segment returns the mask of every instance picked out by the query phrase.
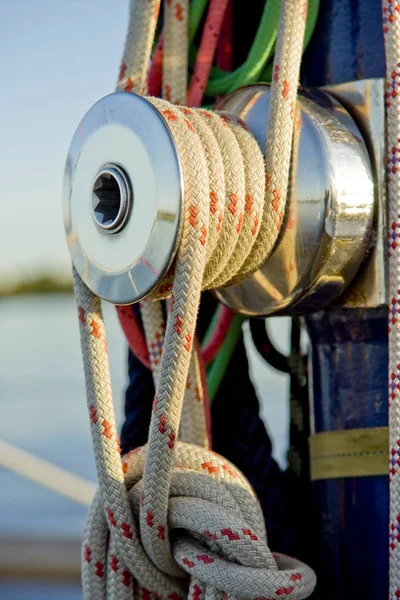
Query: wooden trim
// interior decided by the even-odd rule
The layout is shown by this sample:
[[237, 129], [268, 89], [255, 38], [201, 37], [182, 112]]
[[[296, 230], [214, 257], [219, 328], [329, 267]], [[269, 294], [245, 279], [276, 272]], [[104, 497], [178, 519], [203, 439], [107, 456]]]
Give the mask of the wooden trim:
[[311, 469], [311, 477], [312, 481], [338, 478], [389, 475], [389, 448], [388, 427], [370, 428], [332, 431], [315, 434], [309, 438]]

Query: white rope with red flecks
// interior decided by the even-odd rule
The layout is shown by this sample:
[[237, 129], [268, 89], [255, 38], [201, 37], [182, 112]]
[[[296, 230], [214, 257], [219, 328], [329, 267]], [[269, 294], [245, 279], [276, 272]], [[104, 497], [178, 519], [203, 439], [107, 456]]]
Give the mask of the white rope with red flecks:
[[383, 21], [386, 61], [386, 114], [387, 136], [387, 172], [389, 211], [388, 278], [389, 314], [389, 419], [390, 467], [389, 479], [390, 483], [389, 542], [389, 600], [397, 600], [400, 596], [400, 363], [400, 215], [400, 2], [393, 0], [383, 0]]
[[[172, 286], [165, 332], [159, 302], [146, 301], [143, 316], [148, 342], [164, 340], [162, 356], [150, 352], [156, 387], [148, 444], [121, 459], [114, 416], [107, 350], [100, 302], [74, 272], [89, 411], [99, 484], [99, 489], [90, 510], [83, 546], [83, 582], [85, 598], [94, 600], [136, 598], [151, 600], [262, 598], [307, 598], [315, 587], [315, 576], [309, 567], [292, 558], [271, 554], [267, 544], [263, 515], [253, 491], [242, 474], [224, 459], [208, 450], [203, 406], [197, 413], [198, 426], [191, 430], [188, 424], [192, 410], [201, 405], [201, 383], [196, 355], [192, 350], [201, 288], [224, 284], [258, 266], [275, 243], [283, 217], [288, 182], [295, 102], [307, 3], [302, 0], [287, 0], [283, 5], [282, 21], [277, 44], [275, 75], [271, 96], [270, 138], [266, 157], [267, 189], [264, 197], [265, 172], [260, 152], [253, 138], [236, 120], [201, 111], [197, 112], [171, 105], [164, 100], [149, 99], [165, 117], [174, 138], [182, 166], [185, 189], [182, 235], [173, 270], [153, 295], [153, 299], [168, 296]], [[130, 29], [135, 39], [126, 45], [119, 87], [141, 92], [145, 89], [145, 77], [159, 1], [135, 0]], [[171, 97], [178, 98], [172, 84]]]

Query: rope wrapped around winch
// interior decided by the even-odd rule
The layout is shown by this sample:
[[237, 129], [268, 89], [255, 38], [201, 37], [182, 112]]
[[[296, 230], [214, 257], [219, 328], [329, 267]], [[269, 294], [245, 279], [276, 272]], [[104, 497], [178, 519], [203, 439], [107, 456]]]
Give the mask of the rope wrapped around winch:
[[[149, 349], [154, 338], [163, 342], [162, 352], [149, 352], [156, 388], [148, 444], [121, 459], [114, 415], [106, 342], [100, 302], [74, 272], [88, 400], [99, 488], [89, 514], [83, 547], [83, 582], [85, 599], [132, 598], [147, 600], [193, 598], [198, 600], [223, 598], [274, 599], [308, 597], [316, 585], [313, 570], [295, 559], [273, 554], [268, 547], [263, 515], [254, 492], [241, 472], [222, 457], [208, 450], [208, 436], [197, 351], [193, 350], [197, 313], [202, 289], [231, 282], [255, 269], [269, 254], [277, 238], [284, 213], [288, 179], [298, 77], [307, 3], [302, 0], [284, 1], [276, 53], [275, 78], [271, 96], [266, 172], [258, 145], [238, 121], [206, 111], [191, 111], [151, 97], [149, 101], [163, 114], [173, 136], [182, 166], [185, 193], [181, 237], [173, 268], [151, 298], [142, 303], [142, 317]], [[159, 1], [136, 0], [131, 20], [133, 48], [127, 43], [121, 74], [125, 85], [143, 91]], [[165, 326], [159, 298], [169, 297], [169, 315]], [[187, 5], [181, 2], [176, 36], [180, 35]], [[175, 82], [169, 82], [174, 95]]]

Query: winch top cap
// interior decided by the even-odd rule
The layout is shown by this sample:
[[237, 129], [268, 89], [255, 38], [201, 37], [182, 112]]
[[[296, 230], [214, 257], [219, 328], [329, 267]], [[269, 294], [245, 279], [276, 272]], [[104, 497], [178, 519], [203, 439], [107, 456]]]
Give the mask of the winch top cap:
[[85, 115], [74, 134], [67, 157], [63, 186], [64, 220], [67, 240], [74, 266], [82, 279], [93, 293], [112, 303], [122, 305], [137, 302], [149, 294], [163, 278], [174, 257], [180, 233], [183, 196], [183, 182], [180, 162], [171, 133], [165, 120], [155, 107], [143, 97], [128, 92], [117, 92], [102, 98]]

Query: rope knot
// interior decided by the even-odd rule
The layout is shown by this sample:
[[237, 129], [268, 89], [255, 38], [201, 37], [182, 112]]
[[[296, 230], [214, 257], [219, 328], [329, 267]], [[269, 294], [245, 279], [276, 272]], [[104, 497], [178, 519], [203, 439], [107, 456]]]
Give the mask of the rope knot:
[[[130, 515], [120, 514], [120, 507], [105, 507], [97, 493], [89, 518], [89, 524], [84, 545], [84, 560], [88, 561], [92, 580], [96, 578], [105, 592], [111, 580], [121, 588], [134, 588], [136, 597], [160, 600], [179, 600], [188, 597], [200, 600], [208, 598], [246, 598], [254, 600], [264, 598], [280, 600], [288, 595], [292, 599], [307, 598], [315, 584], [315, 577], [311, 569], [297, 560], [272, 553], [268, 547], [263, 515], [255, 494], [245, 477], [237, 468], [222, 457], [201, 447], [176, 441], [169, 486], [168, 511], [166, 522], [159, 523], [148, 506], [148, 500], [143, 492], [143, 478], [147, 454], [147, 446], [132, 452], [122, 459]], [[158, 555], [153, 555], [156, 546]], [[105, 594], [95, 598], [106, 598]], [[133, 526], [128, 525], [132, 518]]]

